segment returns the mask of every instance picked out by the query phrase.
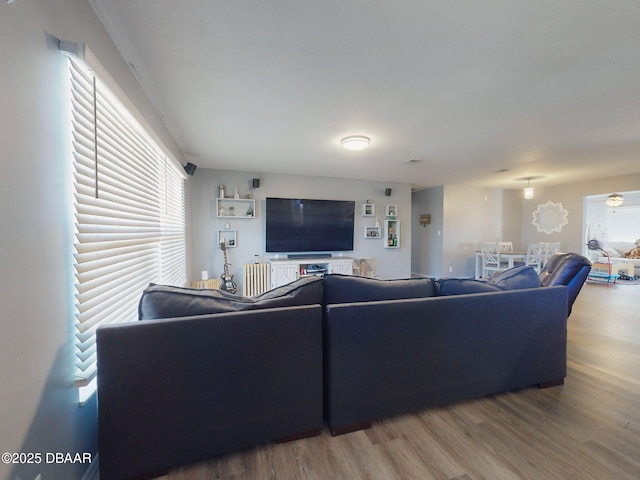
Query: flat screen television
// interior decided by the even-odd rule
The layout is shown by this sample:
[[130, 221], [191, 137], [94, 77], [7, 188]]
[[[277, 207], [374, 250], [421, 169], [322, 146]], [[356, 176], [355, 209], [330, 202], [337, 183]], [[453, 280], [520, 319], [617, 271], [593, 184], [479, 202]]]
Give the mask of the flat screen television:
[[354, 217], [355, 201], [276, 198], [267, 197], [266, 202], [266, 252], [323, 252], [352, 251], [354, 243]]

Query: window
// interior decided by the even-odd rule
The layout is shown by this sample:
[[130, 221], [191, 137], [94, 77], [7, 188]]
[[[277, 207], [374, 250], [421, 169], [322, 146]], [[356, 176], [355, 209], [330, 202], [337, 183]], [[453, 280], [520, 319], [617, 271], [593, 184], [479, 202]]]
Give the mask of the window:
[[608, 241], [617, 242], [635, 242], [640, 236], [640, 206], [636, 205], [623, 206], [607, 209], [607, 237]]
[[71, 103], [75, 233], [74, 240], [76, 365], [76, 384], [80, 389], [81, 402], [95, 390], [96, 366], [95, 331], [101, 325], [137, 320], [137, 306], [142, 291], [150, 282], [183, 285], [186, 279], [184, 173], [177, 162], [169, 158], [118, 99], [82, 60], [69, 56]]

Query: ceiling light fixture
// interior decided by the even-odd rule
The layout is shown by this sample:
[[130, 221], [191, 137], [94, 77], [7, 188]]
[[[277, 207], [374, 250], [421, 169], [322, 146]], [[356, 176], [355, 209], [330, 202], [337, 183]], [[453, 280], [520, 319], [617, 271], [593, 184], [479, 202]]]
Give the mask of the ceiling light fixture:
[[611, 207], [617, 207], [623, 204], [624, 200], [624, 199], [623, 195], [615, 193], [610, 195], [609, 195], [606, 201], [606, 204]]
[[368, 147], [371, 139], [365, 136], [358, 135], [353, 136], [349, 136], [342, 139], [341, 143], [344, 148], [348, 150], [360, 150], [364, 149]]
[[530, 187], [530, 182], [531, 178], [527, 178], [527, 185], [528, 186], [523, 189], [523, 195], [525, 199], [532, 199], [534, 196], [534, 187]]

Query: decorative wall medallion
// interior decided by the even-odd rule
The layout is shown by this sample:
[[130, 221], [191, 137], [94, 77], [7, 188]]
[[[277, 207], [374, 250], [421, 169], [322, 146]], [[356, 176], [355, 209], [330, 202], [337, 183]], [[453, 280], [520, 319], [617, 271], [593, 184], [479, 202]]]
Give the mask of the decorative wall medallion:
[[532, 224], [536, 226], [538, 232], [543, 232], [549, 235], [555, 232], [561, 232], [563, 226], [568, 225], [568, 210], [565, 209], [561, 203], [555, 203], [549, 200], [547, 203], [538, 205], [537, 210], [532, 213]]

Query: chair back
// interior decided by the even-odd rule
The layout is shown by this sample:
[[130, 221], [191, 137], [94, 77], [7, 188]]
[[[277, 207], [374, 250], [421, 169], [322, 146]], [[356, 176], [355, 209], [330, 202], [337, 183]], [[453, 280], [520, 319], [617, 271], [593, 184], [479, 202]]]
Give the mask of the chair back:
[[561, 243], [559, 242], [543, 242], [544, 250], [542, 266], [544, 266], [552, 256], [556, 254], [560, 251]]
[[525, 265], [532, 266], [536, 271], [536, 272], [540, 273], [543, 264], [544, 256], [544, 245], [540, 243], [530, 243], [528, 246], [527, 253], [525, 259]]
[[514, 250], [512, 241], [508, 241], [506, 242], [497, 242], [500, 252], [511, 252]]
[[482, 261], [482, 276], [487, 276], [489, 271], [496, 271], [500, 270], [500, 250], [497, 242], [486, 242], [481, 245]]

